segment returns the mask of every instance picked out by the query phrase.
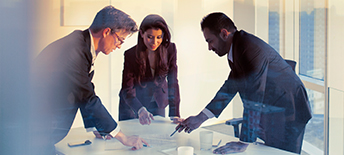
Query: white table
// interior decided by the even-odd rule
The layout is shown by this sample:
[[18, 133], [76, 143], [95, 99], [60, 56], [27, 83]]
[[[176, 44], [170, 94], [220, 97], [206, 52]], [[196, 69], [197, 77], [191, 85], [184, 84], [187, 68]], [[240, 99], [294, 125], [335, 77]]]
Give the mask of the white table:
[[[146, 140], [150, 143], [151, 147], [145, 147], [139, 150], [134, 151], [130, 150], [130, 147], [123, 146], [117, 139], [108, 140], [96, 139], [92, 132], [86, 132], [84, 128], [73, 128], [64, 139], [55, 145], [57, 150], [65, 154], [70, 155], [80, 154], [84, 155], [88, 154], [97, 155], [117, 154], [118, 155], [177, 155], [176, 147], [181, 146], [193, 146], [195, 151], [193, 152], [197, 155], [211, 155], [213, 151], [201, 151], [199, 141], [199, 132], [208, 129], [200, 128], [189, 134], [183, 132], [175, 134], [172, 138], [168, 136], [174, 131], [176, 124], [171, 123], [170, 119], [154, 116], [155, 119], [151, 125], [146, 125], [142, 126], [136, 119], [118, 122], [123, 133], [127, 135], [138, 135]], [[245, 152], [234, 154], [237, 155], [278, 155], [296, 155], [293, 153], [259, 144], [250, 143]], [[220, 133], [214, 131], [214, 143], [216, 143], [220, 140], [222, 140], [220, 146], [225, 145], [226, 142], [234, 141], [238, 141], [238, 138], [228, 135]], [[89, 140], [93, 143], [90, 145], [74, 147], [69, 147], [66, 143], [73, 142], [84, 141]], [[214, 146], [212, 150], [217, 149]]]

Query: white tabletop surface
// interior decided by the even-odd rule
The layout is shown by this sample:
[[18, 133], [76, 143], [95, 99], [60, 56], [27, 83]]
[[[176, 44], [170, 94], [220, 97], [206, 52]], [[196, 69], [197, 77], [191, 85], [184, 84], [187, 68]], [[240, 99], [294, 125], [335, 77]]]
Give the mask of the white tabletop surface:
[[[73, 128], [64, 139], [55, 145], [57, 151], [69, 155], [76, 155], [80, 154], [85, 155], [89, 154], [96, 155], [106, 155], [110, 154], [125, 155], [177, 155], [177, 150], [175, 149], [179, 146], [190, 146], [194, 147], [194, 154], [199, 155], [209, 155], [213, 154], [212, 151], [217, 148], [215, 147], [210, 151], [201, 151], [199, 141], [199, 132], [208, 129], [199, 128], [188, 134], [183, 132], [177, 133], [171, 137], [169, 137], [174, 130], [176, 126], [167, 118], [155, 116], [155, 120], [149, 125], [141, 125], [137, 119], [118, 122], [123, 133], [127, 135], [138, 135], [146, 140], [152, 147], [145, 147], [139, 150], [132, 151], [129, 147], [124, 146], [116, 139], [108, 140], [96, 139], [92, 132], [88, 132], [83, 128]], [[294, 155], [296, 154], [289, 152], [259, 144], [250, 143], [245, 152], [234, 154], [237, 155]], [[220, 146], [224, 145], [228, 142], [233, 141], [239, 141], [238, 138], [217, 132], [214, 131], [213, 138], [214, 144], [222, 140]], [[84, 141], [89, 139], [93, 144], [83, 146], [69, 147], [66, 143]]]

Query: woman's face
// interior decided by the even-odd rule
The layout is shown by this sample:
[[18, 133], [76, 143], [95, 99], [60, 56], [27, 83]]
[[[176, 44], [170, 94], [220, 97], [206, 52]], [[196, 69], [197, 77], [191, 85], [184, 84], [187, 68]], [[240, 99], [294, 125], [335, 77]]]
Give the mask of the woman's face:
[[149, 51], [154, 51], [159, 47], [162, 42], [163, 38], [163, 33], [161, 29], [157, 28], [151, 28], [153, 29], [149, 29], [142, 33], [142, 31], [140, 31], [142, 37], [145, 45]]

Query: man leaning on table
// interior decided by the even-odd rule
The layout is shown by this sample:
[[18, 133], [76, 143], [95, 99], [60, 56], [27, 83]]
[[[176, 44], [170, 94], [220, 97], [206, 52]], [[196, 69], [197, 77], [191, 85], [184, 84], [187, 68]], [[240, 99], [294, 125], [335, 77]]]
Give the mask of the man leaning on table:
[[[148, 144], [145, 140], [137, 136], [126, 136], [120, 129], [117, 123], [108, 112], [101, 102], [100, 98], [95, 93], [94, 87], [92, 80], [94, 72], [93, 65], [96, 58], [99, 53], [107, 55], [117, 48], [120, 48], [126, 37], [138, 31], [135, 21], [127, 14], [111, 6], [107, 6], [98, 12], [89, 28], [83, 31], [77, 30], [47, 46], [37, 57], [35, 61], [36, 76], [37, 98], [36, 98], [39, 103], [41, 109], [36, 116], [46, 117], [41, 119], [44, 123], [37, 121], [37, 125], [44, 125], [39, 129], [42, 133], [49, 133], [48, 143], [50, 144], [53, 155], [54, 145], [65, 137], [70, 129], [78, 109], [80, 109], [84, 123], [85, 128], [89, 131], [93, 131], [97, 138], [112, 138], [112, 135], [120, 141], [123, 145], [132, 146], [134, 150], [139, 149], [143, 147], [143, 143]], [[48, 149], [43, 146], [42, 149]], [[44, 129], [49, 131], [42, 131]]]
[[[262, 40], [257, 37], [242, 30], [237, 30], [232, 20], [222, 13], [212, 13], [203, 18], [201, 25], [204, 37], [208, 45], [209, 50], [212, 50], [221, 57], [226, 55], [231, 70], [228, 78], [212, 100], [205, 108], [205, 109], [196, 116], [191, 116], [177, 126], [176, 128], [180, 127], [179, 132], [183, 130], [189, 133], [200, 126], [206, 120], [213, 117], [218, 117], [234, 96], [238, 92], [243, 102], [244, 110], [244, 119], [241, 130], [240, 141], [254, 142], [257, 136], [262, 139], [266, 145], [297, 153], [300, 153], [304, 134], [305, 126], [310, 118], [312, 117], [305, 88], [300, 79], [282, 57], [270, 46]], [[270, 115], [263, 115], [261, 110], [267, 107], [272, 107], [285, 111], [274, 123], [282, 125], [277, 127], [269, 119], [277, 119]]]

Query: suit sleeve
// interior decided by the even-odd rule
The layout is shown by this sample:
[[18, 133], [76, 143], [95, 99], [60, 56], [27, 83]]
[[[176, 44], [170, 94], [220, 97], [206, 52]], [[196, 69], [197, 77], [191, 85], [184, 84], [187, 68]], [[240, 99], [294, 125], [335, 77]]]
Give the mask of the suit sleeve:
[[216, 117], [218, 118], [219, 116], [229, 103], [233, 98], [237, 92], [238, 91], [237, 87], [238, 83], [236, 83], [236, 80], [232, 79], [230, 74], [228, 78], [222, 86], [218, 91], [215, 96], [211, 101], [206, 107], [206, 109], [210, 110], [215, 116]]
[[125, 52], [124, 57], [124, 67], [122, 75], [122, 88], [120, 93], [120, 97], [122, 97], [126, 103], [127, 104], [137, 113], [140, 108], [143, 107], [142, 103], [140, 102], [136, 96], [135, 82], [135, 78], [134, 74], [135, 70], [134, 64], [136, 63], [135, 60], [135, 53], [132, 51], [136, 48], [132, 48], [132, 49]]
[[100, 98], [95, 94], [94, 90], [94, 86], [92, 82], [93, 73], [90, 74], [89, 71], [90, 70], [89, 66], [91, 66], [83, 50], [86, 50], [83, 48], [81, 49], [75, 48], [76, 51], [70, 53], [65, 67], [66, 67], [67, 72], [65, 72], [67, 76], [70, 80], [73, 87], [72, 91], [71, 98], [74, 98], [75, 103], [79, 103], [82, 105], [80, 108], [83, 117], [85, 128], [93, 127], [97, 128], [98, 132], [103, 133], [109, 133], [114, 130], [117, 126], [117, 124], [110, 114], [108, 112], [101, 102]]
[[177, 56], [177, 52], [176, 47], [174, 43], [171, 43], [171, 44], [168, 49], [168, 52], [171, 53], [168, 59], [169, 59], [169, 69], [167, 78], [168, 82], [168, 92], [169, 110], [169, 116], [176, 116], [180, 117], [180, 112], [179, 108], [180, 104], [180, 99], [179, 86], [177, 76], [177, 71], [178, 73], [177, 66], [177, 62], [176, 64]]
[[248, 47], [248, 43], [242, 42], [244, 43], [240, 45], [242, 49], [242, 54], [239, 58], [239, 63], [240, 69], [244, 71], [242, 77], [244, 81], [243, 81], [245, 84], [244, 88], [240, 94], [244, 104], [249, 102], [254, 103], [258, 103], [262, 104], [264, 97], [267, 81], [267, 76], [268, 72], [269, 62], [267, 51], [263, 48], [257, 44], [253, 44], [249, 46]]
[[244, 89], [240, 92], [240, 96], [243, 102], [244, 107], [242, 129], [241, 127], [240, 141], [251, 142], [255, 141], [259, 130], [259, 126], [263, 104], [264, 96], [266, 88], [268, 76], [269, 63], [269, 59], [274, 59], [273, 56], [275, 55], [270, 55], [271, 51], [271, 47], [264, 42], [258, 39], [255, 39], [252, 37], [243, 38], [238, 42], [239, 48], [242, 53], [238, 58], [240, 60], [238, 64], [239, 68], [243, 71], [243, 78], [245, 85]]
[[255, 44], [251, 45], [250, 43], [243, 41], [237, 40], [236, 48], [232, 50], [241, 51], [236, 53], [241, 55], [234, 57], [235, 68], [231, 70], [229, 77], [217, 93], [213, 100], [208, 104], [206, 108], [212, 112], [217, 118], [228, 104], [232, 99], [237, 92], [239, 92], [245, 108], [247, 103], [261, 103], [263, 102], [268, 70], [268, 60], [267, 56], [263, 54], [262, 50], [259, 46]]

